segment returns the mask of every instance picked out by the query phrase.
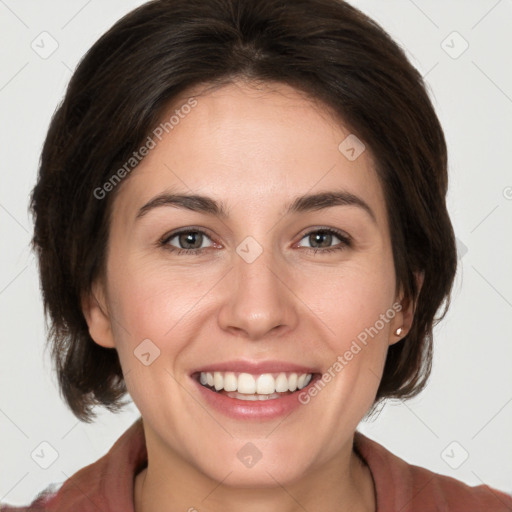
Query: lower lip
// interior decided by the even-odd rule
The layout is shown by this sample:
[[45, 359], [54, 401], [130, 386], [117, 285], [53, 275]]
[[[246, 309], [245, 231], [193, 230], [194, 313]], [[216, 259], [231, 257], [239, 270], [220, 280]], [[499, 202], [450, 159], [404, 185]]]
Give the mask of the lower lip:
[[281, 417], [289, 414], [296, 409], [303, 405], [298, 399], [300, 393], [307, 392], [308, 389], [317, 379], [315, 375], [307, 386], [301, 390], [279, 398], [256, 401], [241, 400], [229, 397], [223, 394], [212, 391], [199, 383], [197, 380], [191, 377], [205, 401], [211, 406], [227, 416], [239, 420], [269, 420]]

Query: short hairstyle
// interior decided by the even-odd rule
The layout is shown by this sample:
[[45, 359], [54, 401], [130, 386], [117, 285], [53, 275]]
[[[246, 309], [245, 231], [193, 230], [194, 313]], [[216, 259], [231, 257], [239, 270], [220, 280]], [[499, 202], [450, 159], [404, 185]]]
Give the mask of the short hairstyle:
[[[432, 327], [446, 312], [457, 263], [454, 233], [446, 207], [447, 179], [447, 151], [444, 135], [421, 76], [390, 36], [374, 21], [342, 0], [152, 0], [123, 17], [91, 47], [73, 74], [63, 100], [53, 116], [42, 151], [37, 183], [33, 190], [30, 204], [35, 226], [32, 244], [37, 253], [45, 313], [49, 323], [48, 338], [61, 394], [75, 415], [83, 421], [91, 422], [97, 404], [117, 412], [124, 404], [121, 399], [127, 392], [117, 351], [99, 346], [91, 339], [81, 305], [94, 280], [104, 274], [112, 202], [123, 185], [122, 181], [103, 199], [94, 193], [110, 179], [148, 137], [176, 96], [197, 85], [220, 87], [240, 79], [288, 85], [323, 104], [371, 150], [386, 202], [397, 286], [416, 307], [414, 321], [404, 340], [390, 346], [374, 404], [385, 398], [411, 398], [424, 388], [432, 367]], [[421, 291], [414, 276], [423, 275]]]

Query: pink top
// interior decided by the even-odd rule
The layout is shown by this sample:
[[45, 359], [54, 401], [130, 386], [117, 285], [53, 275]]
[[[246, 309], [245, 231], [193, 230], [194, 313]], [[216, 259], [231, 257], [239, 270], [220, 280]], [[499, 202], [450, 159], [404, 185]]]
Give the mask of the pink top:
[[[379, 444], [356, 431], [354, 441], [354, 448], [367, 463], [374, 479], [378, 512], [512, 512], [512, 497], [485, 485], [471, 487], [453, 478], [437, 474], [423, 468], [406, 463]], [[0, 506], [2, 512], [44, 511], [49, 512], [134, 512], [133, 498], [134, 476], [147, 465], [147, 454], [142, 422], [140, 417], [117, 441], [107, 454], [94, 463], [78, 471], [57, 490], [50, 488], [44, 490], [29, 507]]]

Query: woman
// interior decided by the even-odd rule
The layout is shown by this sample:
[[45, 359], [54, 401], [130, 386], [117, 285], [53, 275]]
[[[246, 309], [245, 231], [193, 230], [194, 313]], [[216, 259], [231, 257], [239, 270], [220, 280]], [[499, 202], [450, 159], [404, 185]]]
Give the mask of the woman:
[[95, 404], [118, 410], [127, 391], [142, 415], [103, 458], [37, 498], [28, 509], [53, 511], [266, 510], [435, 511], [512, 510], [512, 498], [487, 486], [473, 487], [406, 463], [355, 430], [360, 421], [381, 399], [414, 397], [425, 385], [431, 367], [433, 322], [443, 302], [448, 300], [456, 268], [455, 236], [446, 210], [447, 156], [444, 135], [420, 76], [389, 36], [362, 13], [339, 0], [201, 0], [156, 0], [125, 16], [92, 47], [74, 74], [65, 97], [50, 126], [31, 203], [35, 219], [34, 245], [38, 254], [45, 306], [51, 320], [52, 348], [63, 396], [78, 418], [90, 422]]

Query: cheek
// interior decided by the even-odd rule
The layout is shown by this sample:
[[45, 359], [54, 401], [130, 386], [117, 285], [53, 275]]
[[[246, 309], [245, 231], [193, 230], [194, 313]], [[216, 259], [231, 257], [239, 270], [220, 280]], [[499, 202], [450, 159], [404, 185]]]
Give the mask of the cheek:
[[[395, 295], [395, 276], [392, 262], [385, 257], [369, 258], [351, 261], [336, 269], [318, 269], [314, 272], [301, 278], [302, 288], [298, 296], [305, 297], [307, 305], [325, 325], [332, 337], [336, 339], [340, 349], [345, 345], [347, 341], [356, 337], [360, 333], [373, 326], [386, 311], [392, 307]], [[378, 323], [379, 330], [386, 331], [387, 321], [385, 327]]]
[[[180, 374], [182, 355], [186, 350], [191, 339], [195, 338], [201, 325], [196, 319], [202, 305], [201, 298], [212, 285], [209, 277], [184, 270], [164, 268], [160, 263], [147, 264], [142, 261], [128, 261], [123, 265], [111, 270], [109, 285], [109, 303], [111, 307], [112, 325], [116, 345], [129, 393], [143, 416], [150, 417], [155, 404], [163, 400], [171, 410], [182, 410], [184, 406], [181, 401], [180, 384], [173, 377]], [[168, 418], [171, 423], [176, 418]]]
[[[372, 404], [380, 381], [389, 344], [390, 327], [396, 312], [393, 306], [395, 298], [395, 276], [393, 263], [391, 257], [387, 258], [384, 251], [377, 255], [349, 262], [343, 267], [327, 273], [324, 271], [306, 280], [309, 294], [304, 290], [298, 295], [308, 297], [307, 304], [318, 319], [315, 330], [321, 329], [325, 335], [315, 348], [324, 354], [326, 384], [330, 391], [326, 393], [319, 391], [318, 396], [326, 411], [331, 411], [334, 421], [337, 414], [346, 413], [349, 418], [360, 418]], [[335, 405], [331, 400], [333, 395], [338, 397]]]
[[193, 320], [206, 302], [202, 300], [208, 290], [212, 288], [216, 281], [216, 274], [199, 269], [181, 268], [169, 268], [158, 262], [147, 263], [140, 260], [129, 262], [111, 271], [109, 285], [112, 312], [114, 319], [113, 328], [118, 350], [134, 349], [143, 339], [150, 339], [163, 351], [178, 351], [180, 347], [180, 340], [186, 338], [185, 333], [193, 327]]

